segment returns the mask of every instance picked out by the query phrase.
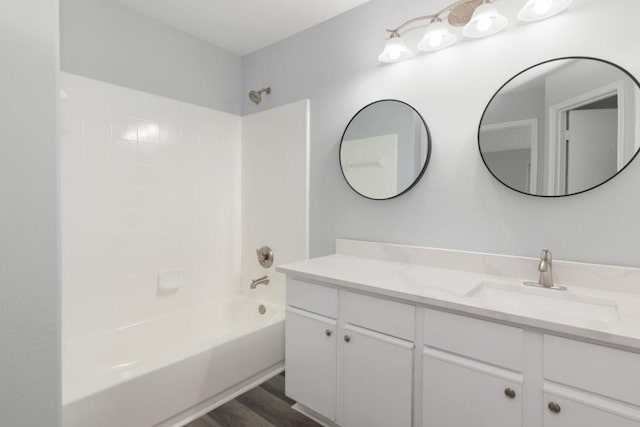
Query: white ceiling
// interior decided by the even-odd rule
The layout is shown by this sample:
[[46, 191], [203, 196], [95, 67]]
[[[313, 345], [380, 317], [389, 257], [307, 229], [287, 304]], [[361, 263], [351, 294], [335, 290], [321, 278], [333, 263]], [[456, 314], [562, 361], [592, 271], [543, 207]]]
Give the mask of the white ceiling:
[[122, 4], [154, 19], [237, 54], [244, 55], [276, 42], [313, 26], [369, 1], [370, 0], [151, 0], [115, 0]]

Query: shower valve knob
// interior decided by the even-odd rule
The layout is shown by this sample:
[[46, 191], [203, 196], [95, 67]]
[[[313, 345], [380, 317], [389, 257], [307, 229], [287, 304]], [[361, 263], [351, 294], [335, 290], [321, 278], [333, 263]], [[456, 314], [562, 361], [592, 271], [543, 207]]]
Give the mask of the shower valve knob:
[[258, 261], [262, 267], [267, 268], [271, 267], [273, 263], [274, 259], [273, 251], [268, 246], [264, 246], [256, 250]]

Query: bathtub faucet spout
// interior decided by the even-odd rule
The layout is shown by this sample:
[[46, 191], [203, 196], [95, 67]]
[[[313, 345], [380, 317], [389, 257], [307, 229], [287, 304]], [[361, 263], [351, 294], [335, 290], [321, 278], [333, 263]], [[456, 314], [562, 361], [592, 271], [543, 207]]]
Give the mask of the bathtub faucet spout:
[[250, 286], [251, 289], [257, 289], [255, 288], [259, 285], [268, 285], [270, 282], [270, 278], [269, 280], [268, 276], [264, 276], [257, 279], [253, 280]]

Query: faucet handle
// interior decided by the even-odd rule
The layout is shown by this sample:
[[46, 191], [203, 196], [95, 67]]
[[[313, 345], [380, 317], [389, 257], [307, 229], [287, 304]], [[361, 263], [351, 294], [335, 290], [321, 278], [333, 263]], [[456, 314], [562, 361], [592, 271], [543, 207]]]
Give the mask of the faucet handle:
[[273, 251], [268, 246], [264, 246], [256, 250], [256, 254], [260, 265], [265, 268], [268, 268], [272, 266], [274, 258]]
[[542, 249], [541, 256], [540, 255], [541, 260], [551, 261], [552, 259], [552, 255], [550, 250], [548, 249]]

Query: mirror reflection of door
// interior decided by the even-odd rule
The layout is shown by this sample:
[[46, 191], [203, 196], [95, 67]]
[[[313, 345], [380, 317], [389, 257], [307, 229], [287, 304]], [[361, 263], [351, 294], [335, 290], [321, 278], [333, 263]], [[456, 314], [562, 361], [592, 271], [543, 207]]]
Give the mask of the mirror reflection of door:
[[538, 140], [537, 133], [538, 125], [536, 119], [532, 119], [482, 126], [481, 131], [482, 150], [484, 160], [487, 166], [500, 181], [509, 183], [512, 188], [521, 192], [535, 194], [537, 181], [537, 146]]
[[617, 172], [618, 147], [618, 103], [617, 96], [614, 96], [582, 106], [564, 113], [566, 125], [564, 158], [564, 184], [565, 194], [577, 193], [583, 189], [593, 187], [607, 180]]
[[[549, 114], [552, 125], [549, 142], [550, 150], [550, 164], [556, 158], [556, 169], [550, 168], [547, 177], [549, 186], [555, 194], [564, 195], [574, 194], [595, 187], [616, 175], [635, 155], [634, 147], [637, 136], [634, 116], [628, 111], [634, 111], [637, 90], [624, 89], [629, 85], [622, 79], [563, 100], [549, 107]], [[625, 102], [626, 98], [633, 102]]]

